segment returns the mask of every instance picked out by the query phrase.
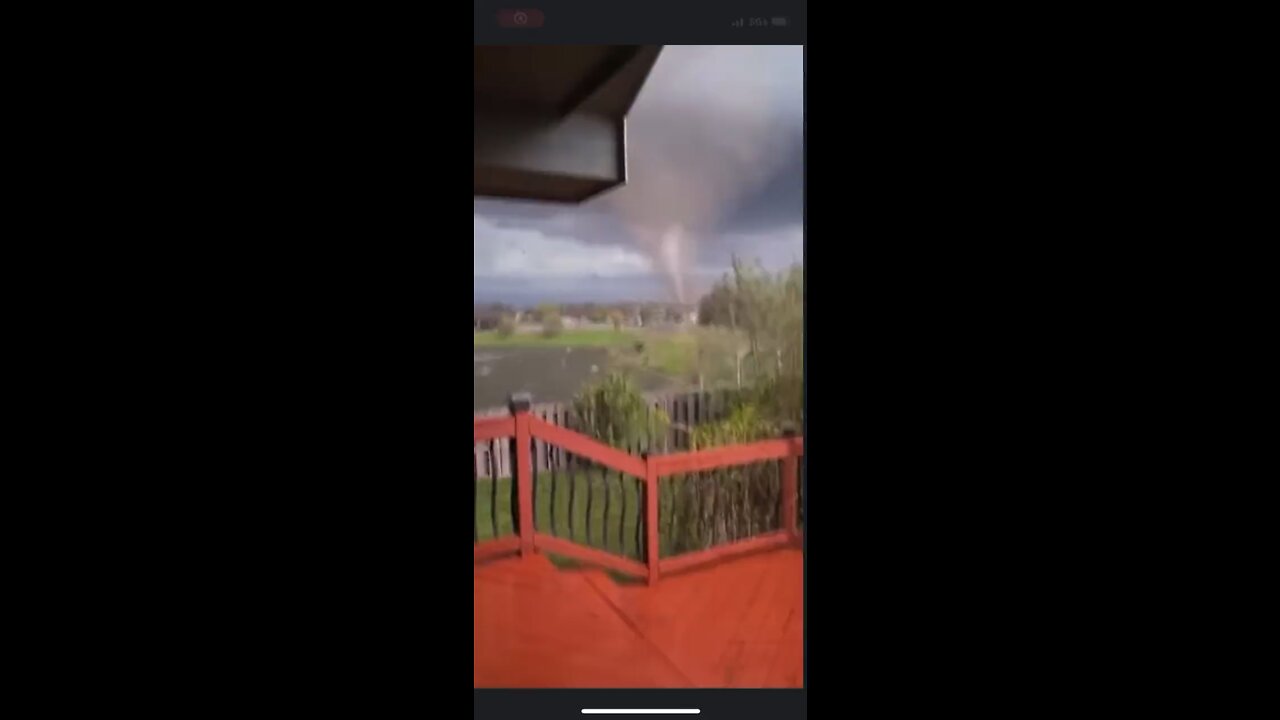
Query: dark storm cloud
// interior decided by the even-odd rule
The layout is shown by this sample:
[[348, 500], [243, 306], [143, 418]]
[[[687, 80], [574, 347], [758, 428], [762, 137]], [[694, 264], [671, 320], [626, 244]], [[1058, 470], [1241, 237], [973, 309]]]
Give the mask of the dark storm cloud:
[[[767, 46], [667, 47], [629, 116], [628, 149], [631, 177], [628, 186], [614, 193], [605, 201], [630, 222], [661, 230], [674, 221], [700, 234], [712, 234], [727, 227], [746, 231], [739, 212], [743, 203], [801, 164], [803, 133], [802, 57], [800, 48]], [[787, 218], [757, 211], [768, 224], [783, 224]], [[784, 216], [788, 209], [783, 203], [775, 208]]]
[[546, 203], [531, 203], [500, 200], [476, 199], [474, 203], [474, 214], [484, 218], [495, 226], [516, 229], [534, 229], [549, 235], [574, 239], [584, 243], [625, 244], [631, 243], [620, 220], [613, 214], [598, 204], [590, 202], [580, 206], [569, 206]]
[[803, 88], [801, 48], [778, 46], [667, 46], [628, 118], [629, 184], [578, 206], [475, 200], [474, 213], [495, 231], [531, 231], [588, 245], [617, 245], [643, 249], [656, 257], [661, 237], [679, 227], [682, 272], [694, 276], [705, 265], [724, 267], [730, 252], [746, 252], [774, 240], [794, 244], [803, 216]]
[[759, 188], [742, 196], [727, 211], [722, 221], [716, 229], [722, 233], [737, 234], [755, 234], [792, 226], [803, 221], [804, 205], [804, 165], [803, 142], [801, 137], [785, 153], [776, 169], [770, 172]]

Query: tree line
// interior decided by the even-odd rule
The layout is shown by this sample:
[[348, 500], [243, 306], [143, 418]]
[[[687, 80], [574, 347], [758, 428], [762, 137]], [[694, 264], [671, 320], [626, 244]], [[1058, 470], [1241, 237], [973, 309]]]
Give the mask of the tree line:
[[646, 325], [668, 322], [673, 323], [683, 322], [695, 307], [671, 303], [579, 303], [557, 304], [544, 303], [533, 307], [521, 307], [498, 303], [474, 305], [473, 328], [480, 330], [498, 330], [505, 319], [513, 320], [518, 315], [525, 322], [541, 324], [551, 318], [584, 318], [590, 322], [601, 324], [612, 324], [618, 327], [633, 325], [637, 318]]
[[748, 363], [753, 382], [752, 392], [726, 421], [704, 431], [703, 444], [743, 441], [778, 432], [784, 423], [801, 424], [803, 412], [803, 268], [798, 263], [780, 273], [769, 273], [758, 263], [748, 264], [735, 257], [730, 271], [700, 300], [698, 314], [699, 324], [732, 329], [745, 337], [745, 345], [739, 349], [738, 363]]

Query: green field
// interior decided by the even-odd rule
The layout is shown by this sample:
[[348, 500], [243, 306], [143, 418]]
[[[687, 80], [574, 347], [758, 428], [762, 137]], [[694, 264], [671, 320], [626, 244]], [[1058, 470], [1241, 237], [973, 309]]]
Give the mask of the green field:
[[[519, 333], [503, 338], [494, 331], [473, 332], [473, 348], [489, 350], [535, 348], [601, 348], [609, 351], [612, 366], [620, 369], [659, 374], [683, 384], [696, 384], [700, 378], [707, 387], [735, 384], [737, 379], [736, 352], [745, 342], [741, 335], [722, 329], [698, 327], [674, 330], [666, 329], [569, 329], [549, 339], [539, 334]], [[752, 365], [748, 362], [743, 366], [744, 382], [748, 382]]]
[[[745, 344], [744, 337], [727, 330], [700, 327], [678, 330], [656, 330], [637, 333], [635, 339], [643, 345], [638, 349], [635, 342], [611, 348], [610, 353], [618, 367], [646, 370], [659, 373], [690, 385], [701, 383], [706, 387], [724, 387], [736, 384], [736, 350]], [[744, 365], [743, 382], [750, 382], [751, 364]]]
[[568, 347], [613, 347], [634, 343], [637, 337], [635, 333], [627, 330], [617, 331], [610, 329], [568, 329], [550, 339], [539, 334], [517, 333], [505, 338], [501, 337], [494, 331], [485, 331], [473, 332], [473, 347], [481, 348]]

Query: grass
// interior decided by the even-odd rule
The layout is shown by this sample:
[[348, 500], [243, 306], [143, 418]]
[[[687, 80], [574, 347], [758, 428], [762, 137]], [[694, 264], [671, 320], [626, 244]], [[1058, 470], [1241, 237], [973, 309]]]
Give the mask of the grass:
[[[682, 384], [697, 383], [700, 377], [708, 387], [736, 384], [736, 351], [746, 343], [741, 334], [718, 328], [694, 327], [674, 330], [626, 328], [620, 330], [593, 328], [567, 329], [555, 337], [548, 338], [536, 333], [519, 333], [503, 338], [494, 331], [473, 332], [473, 348], [597, 348], [608, 349], [618, 368], [655, 374], [675, 380]], [[744, 362], [743, 383], [750, 383], [751, 362]]]
[[[566, 474], [539, 473], [535, 502], [535, 525], [541, 531], [638, 560], [644, 557], [636, 543], [636, 525], [639, 520], [639, 480], [611, 471], [605, 480], [596, 472], [574, 474], [572, 524], [570, 510], [570, 477]], [[494, 491], [492, 479], [480, 478], [476, 485], [476, 528], [480, 541], [514, 534], [511, 506], [511, 478], [502, 478], [497, 481], [497, 524], [495, 528], [493, 511]], [[587, 490], [589, 481], [594, 484], [591, 496], [591, 536], [587, 535]], [[609, 489], [609, 503], [607, 523], [605, 514], [604, 491], [607, 482]], [[551, 524], [552, 496], [553, 484], [555, 496], [555, 526]], [[627, 514], [622, 515], [624, 491]], [[619, 538], [619, 524], [623, 529]]]
[[621, 346], [635, 343], [636, 333], [626, 330], [617, 331], [610, 329], [568, 329], [550, 339], [539, 334], [518, 333], [505, 338], [501, 337], [494, 331], [473, 332], [473, 347], [599, 347], [604, 348]]
[[[643, 342], [643, 350], [636, 350], [634, 342], [615, 346], [611, 351], [619, 366], [652, 371], [689, 383], [696, 383], [700, 377], [707, 387], [734, 385], [736, 381], [736, 350], [745, 344], [745, 338], [740, 334], [717, 328], [697, 327], [671, 331], [647, 331], [636, 334], [635, 340]], [[750, 382], [750, 363], [744, 366], [743, 382]]]
[[[573, 473], [573, 506], [570, 514], [570, 474], [539, 472], [535, 496], [535, 525], [540, 531], [642, 562], [644, 555], [635, 529], [643, 516], [639, 491], [641, 483], [639, 479], [609, 471], [604, 478], [597, 467], [590, 472]], [[499, 478], [495, 494], [494, 481], [482, 477], [476, 481], [476, 509], [475, 528], [478, 541], [514, 535], [511, 478]], [[677, 519], [686, 517], [686, 494], [674, 492], [677, 484], [694, 478], [680, 476], [663, 480], [659, 508], [659, 557], [669, 557], [685, 551], [670, 531], [674, 512]], [[548, 553], [552, 562], [561, 567], [576, 567], [578, 562]], [[593, 486], [590, 501], [590, 536], [587, 528], [589, 481]], [[610, 572], [616, 581], [629, 581], [633, 579], [618, 573]], [[605, 507], [604, 490], [607, 484], [609, 491], [608, 515]], [[555, 524], [552, 526], [552, 494], [554, 486]], [[719, 483], [729, 479], [725, 476], [720, 476]]]
[[697, 333], [680, 333], [654, 334], [646, 339], [644, 354], [644, 364], [648, 367], [674, 377], [696, 379], [699, 343]]
[[[598, 473], [591, 473], [590, 482], [594, 483], [591, 500], [591, 535], [587, 534], [587, 500], [588, 474], [581, 473], [574, 475], [572, 528], [570, 532], [570, 481], [567, 475], [539, 474], [535, 499], [535, 525], [539, 530], [589, 546], [606, 550], [642, 562], [643, 555], [637, 543], [636, 526], [640, 519], [639, 480], [613, 473], [604, 481]], [[476, 533], [479, 541], [514, 535], [511, 495], [512, 478], [502, 478], [497, 481], [497, 505], [496, 526], [494, 514], [494, 480], [482, 478], [476, 481]], [[569, 568], [582, 566], [578, 561], [548, 552], [547, 558], [558, 567]], [[607, 569], [612, 580], [622, 583], [638, 582], [636, 578]], [[609, 489], [608, 522], [605, 522], [604, 488], [607, 481]], [[555, 495], [555, 526], [551, 522], [552, 495], [553, 484]], [[627, 514], [623, 515], [623, 499], [625, 492]]]

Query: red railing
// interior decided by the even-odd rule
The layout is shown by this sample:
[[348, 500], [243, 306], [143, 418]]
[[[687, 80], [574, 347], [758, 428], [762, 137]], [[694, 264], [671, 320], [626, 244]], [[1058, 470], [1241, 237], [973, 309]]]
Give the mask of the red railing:
[[[531, 415], [526, 403], [513, 403], [512, 416], [473, 419], [475, 442], [514, 437], [516, 498], [514, 511], [516, 535], [479, 542], [474, 545], [474, 562], [517, 553], [524, 555], [537, 551], [545, 551], [655, 582], [661, 574], [673, 573], [747, 553], [790, 545], [799, 541], [796, 504], [798, 496], [799, 458], [803, 456], [803, 438], [794, 436], [698, 451], [637, 457]], [[534, 521], [531, 446], [535, 438], [611, 469], [639, 478], [643, 483], [645, 548], [644, 563], [536, 530]], [[722, 545], [667, 558], [659, 557], [659, 480], [663, 477], [770, 461], [781, 461], [780, 529]]]

